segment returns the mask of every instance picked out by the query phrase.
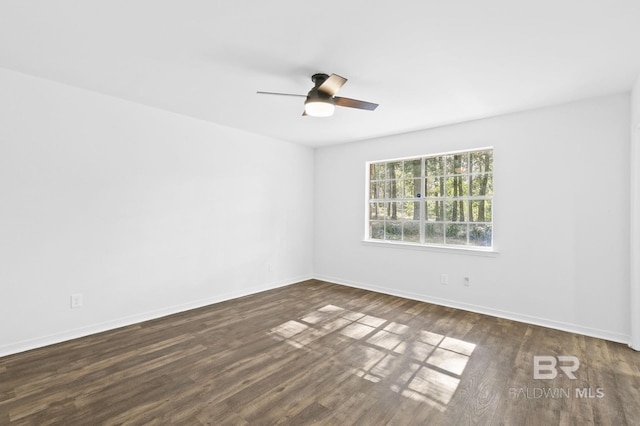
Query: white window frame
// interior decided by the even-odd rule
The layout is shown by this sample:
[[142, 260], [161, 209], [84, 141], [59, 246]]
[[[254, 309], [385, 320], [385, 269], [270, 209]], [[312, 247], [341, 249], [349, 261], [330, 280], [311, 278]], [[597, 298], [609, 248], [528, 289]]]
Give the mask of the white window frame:
[[[490, 150], [495, 156], [495, 149], [491, 146], [477, 148], [398, 158], [369, 161], [365, 163], [365, 214], [363, 243], [367, 244], [435, 250], [440, 251], [492, 253], [497, 253], [495, 249], [495, 230], [493, 217], [494, 194], [482, 196], [474, 196], [466, 195], [458, 197], [448, 196], [435, 198], [426, 196], [425, 182], [427, 178], [425, 164], [426, 159], [438, 157], [471, 153]], [[405, 202], [417, 203], [420, 209], [418, 222], [419, 226], [419, 241], [414, 242], [408, 241], [372, 238], [370, 234], [370, 222], [377, 220], [371, 220], [371, 213], [370, 208], [373, 202]], [[426, 220], [426, 201], [438, 201], [443, 202], [456, 200], [468, 202], [481, 200], [480, 199], [488, 200], [491, 204], [491, 220], [486, 222], [492, 229], [492, 239], [490, 245], [469, 245], [469, 227], [474, 223], [468, 220], [454, 222], [445, 220], [437, 222]], [[371, 179], [370, 172], [372, 164], [389, 163], [408, 160], [421, 160], [420, 193], [420, 198], [371, 198]], [[466, 225], [467, 244], [446, 244], [446, 227], [451, 224]], [[425, 228], [428, 223], [442, 224], [444, 228], [444, 243], [425, 242]], [[402, 219], [396, 219], [397, 222], [415, 222], [414, 220]], [[461, 174], [468, 177], [474, 174], [469, 170]], [[492, 182], [495, 178], [495, 170], [492, 166]], [[384, 181], [392, 181], [387, 176]]]

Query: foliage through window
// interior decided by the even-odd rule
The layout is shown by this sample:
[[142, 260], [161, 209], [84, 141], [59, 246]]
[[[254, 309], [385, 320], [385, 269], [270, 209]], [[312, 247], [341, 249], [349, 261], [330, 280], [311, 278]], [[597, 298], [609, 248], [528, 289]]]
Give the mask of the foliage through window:
[[368, 239], [394, 241], [433, 245], [491, 247], [493, 222], [493, 150], [489, 149], [448, 153], [430, 156], [369, 163]]

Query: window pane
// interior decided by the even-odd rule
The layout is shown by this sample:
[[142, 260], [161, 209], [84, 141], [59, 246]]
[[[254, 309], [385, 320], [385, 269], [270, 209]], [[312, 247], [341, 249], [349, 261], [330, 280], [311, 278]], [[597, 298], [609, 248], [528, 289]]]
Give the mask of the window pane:
[[[411, 220], [415, 219], [414, 214], [416, 212], [414, 209], [414, 202], [392, 202], [387, 204], [386, 218], [393, 220]], [[417, 213], [419, 217], [419, 210]]]
[[436, 244], [444, 244], [444, 224], [438, 223], [430, 223], [425, 225], [425, 243]]
[[480, 173], [493, 172], [493, 150], [487, 150], [485, 151], [470, 152], [471, 170], [472, 173]]
[[463, 200], [457, 201], [445, 201], [445, 216], [447, 221], [458, 222], [463, 222], [466, 220], [467, 212], [466, 208], [468, 202]]
[[425, 179], [425, 186], [426, 196], [431, 198], [444, 196], [444, 184], [445, 180], [444, 177], [438, 177], [434, 178], [429, 178]]
[[404, 163], [404, 178], [421, 178], [421, 159], [417, 159], [405, 160]]
[[492, 246], [492, 226], [490, 225], [470, 224], [469, 243], [476, 246]]
[[448, 197], [460, 197], [468, 195], [468, 191], [467, 176], [455, 176], [447, 178], [446, 183], [446, 189]]
[[370, 199], [383, 199], [385, 196], [385, 182], [371, 182], [370, 185]]
[[420, 202], [416, 201], [412, 202], [409, 202], [405, 203], [405, 211], [407, 214], [407, 219], [414, 220], [420, 220]]
[[384, 220], [387, 216], [387, 203], [369, 203], [369, 218], [372, 220]]
[[388, 203], [387, 214], [387, 218], [393, 220], [397, 220], [402, 214], [402, 203], [398, 202], [390, 202], [392, 203]]
[[403, 182], [404, 194], [404, 198], [416, 198], [420, 191], [420, 179], [412, 179], [410, 180], [404, 180]]
[[420, 216], [419, 207], [419, 202], [401, 202], [401, 211], [398, 212], [398, 218], [406, 220], [419, 220]]
[[403, 188], [401, 180], [392, 180], [387, 182], [387, 190], [388, 188], [387, 198], [391, 199], [402, 198], [403, 194], [403, 192], [402, 188]]
[[461, 174], [468, 173], [468, 153], [463, 153], [461, 154], [454, 154], [445, 156], [446, 172], [449, 175]]
[[475, 200], [470, 202], [471, 216], [469, 220], [472, 222], [492, 222], [492, 200]]
[[426, 221], [443, 221], [444, 217], [443, 210], [444, 202], [440, 201], [427, 201], [426, 204]]
[[403, 240], [411, 242], [420, 242], [420, 233], [419, 222], [404, 222], [403, 227]]
[[378, 180], [385, 179], [386, 175], [385, 170], [386, 172], [386, 163], [375, 163], [370, 165], [370, 173], [371, 179]]
[[446, 228], [446, 244], [467, 245], [467, 224], [448, 224]]
[[393, 162], [387, 163], [386, 174], [387, 172], [387, 179], [392, 179], [401, 178], [403, 174], [403, 162], [401, 161], [396, 161], [398, 162]]
[[390, 198], [391, 191], [390, 188], [390, 182], [388, 181], [381, 181], [377, 183], [377, 194], [380, 200], [381, 199], [386, 199]]
[[493, 195], [493, 174], [483, 174], [481, 175], [470, 175], [470, 190], [472, 196], [478, 196]]
[[401, 240], [402, 236], [402, 222], [385, 222], [385, 240]]
[[369, 232], [369, 237], [372, 239], [384, 239], [384, 226], [383, 222], [376, 222], [372, 221], [371, 223], [370, 221]]
[[425, 163], [425, 174], [428, 176], [439, 176], [444, 175], [444, 158], [440, 156], [438, 157], [434, 157], [426, 158]]

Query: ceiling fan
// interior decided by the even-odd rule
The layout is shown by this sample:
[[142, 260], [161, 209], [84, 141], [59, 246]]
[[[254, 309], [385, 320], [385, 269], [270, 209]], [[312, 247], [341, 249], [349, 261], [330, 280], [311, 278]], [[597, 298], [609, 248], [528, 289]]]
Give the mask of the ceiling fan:
[[261, 94], [306, 97], [303, 116], [327, 117], [332, 115], [336, 106], [348, 107], [353, 108], [373, 111], [377, 108], [378, 104], [347, 98], [335, 96], [338, 91], [347, 81], [347, 79], [336, 74], [329, 75], [321, 73], [316, 73], [311, 78], [315, 86], [305, 95], [259, 91], [256, 93]]

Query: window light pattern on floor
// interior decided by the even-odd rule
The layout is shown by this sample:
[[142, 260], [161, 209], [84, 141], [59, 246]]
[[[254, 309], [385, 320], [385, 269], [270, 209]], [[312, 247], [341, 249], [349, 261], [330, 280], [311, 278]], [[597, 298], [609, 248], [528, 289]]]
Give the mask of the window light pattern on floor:
[[460, 379], [475, 348], [474, 344], [425, 330], [415, 330], [406, 325], [342, 308], [334, 305], [327, 305], [296, 320], [290, 320], [271, 330], [271, 336], [296, 348], [304, 349], [320, 338], [331, 335], [338, 339], [347, 339], [351, 344], [334, 356], [350, 367], [353, 374], [371, 382], [388, 385], [391, 390], [403, 396], [417, 401], [429, 403], [441, 410], [445, 409], [460, 383]]

